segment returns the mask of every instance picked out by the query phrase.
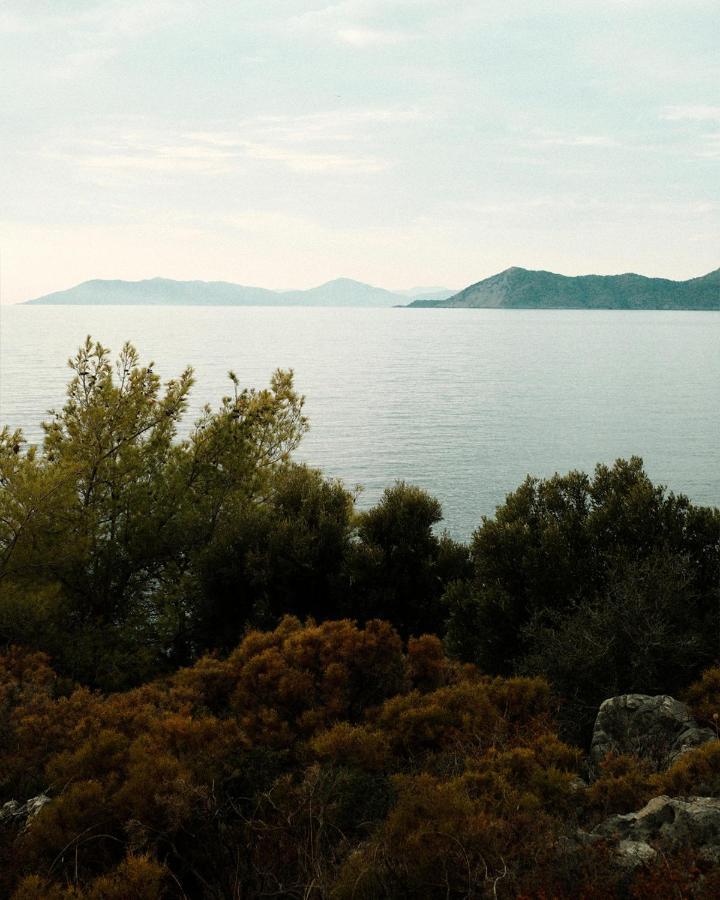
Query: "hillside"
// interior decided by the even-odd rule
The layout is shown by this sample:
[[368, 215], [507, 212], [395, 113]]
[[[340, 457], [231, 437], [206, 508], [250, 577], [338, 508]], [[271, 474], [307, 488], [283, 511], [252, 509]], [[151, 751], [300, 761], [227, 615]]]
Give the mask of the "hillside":
[[[278, 291], [226, 282], [182, 281], [160, 278], [139, 281], [109, 280], [98, 279], [84, 282], [67, 290], [55, 292], [27, 301], [31, 305], [138, 305], [229, 306], [242, 305], [265, 306], [387, 307], [406, 305], [408, 296], [405, 292], [394, 292], [346, 278], [335, 279], [317, 287], [305, 290]], [[410, 292], [409, 296], [424, 296], [422, 289]], [[452, 290], [432, 296], [450, 296]]]
[[720, 268], [704, 276], [683, 281], [647, 277], [631, 273], [611, 276], [592, 275], [569, 277], [545, 271], [535, 271], [513, 267], [474, 284], [445, 300], [418, 298], [409, 307], [477, 308], [527, 308], [548, 309], [552, 308], [601, 309], [720, 309]]

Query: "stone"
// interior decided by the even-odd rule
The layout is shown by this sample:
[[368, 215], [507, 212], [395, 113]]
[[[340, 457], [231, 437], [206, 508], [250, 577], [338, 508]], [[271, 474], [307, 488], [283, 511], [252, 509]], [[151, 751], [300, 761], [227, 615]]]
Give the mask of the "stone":
[[647, 843], [643, 841], [621, 840], [616, 849], [617, 853], [617, 860], [620, 866], [624, 868], [633, 869], [646, 864], [651, 863], [657, 858], [657, 851]]
[[11, 820], [17, 816], [18, 809], [21, 807], [18, 801], [10, 800], [2, 805], [0, 808], [0, 822]]
[[658, 850], [673, 852], [685, 848], [691, 848], [702, 858], [715, 863], [720, 857], [720, 798], [702, 797], [673, 798], [662, 795], [652, 799], [639, 811], [627, 814], [611, 816], [593, 829], [592, 834], [616, 844], [616, 850], [628, 864], [636, 865], [651, 860]]
[[654, 696], [639, 694], [628, 694], [614, 697], [604, 701], [599, 710], [594, 727], [589, 760], [591, 774], [597, 775], [599, 765], [607, 753], [636, 755], [649, 762], [657, 772], [670, 766], [685, 753], [709, 741], [716, 740], [717, 736], [711, 729], [701, 727], [692, 716], [687, 705], [667, 695]]
[[39, 813], [44, 806], [51, 802], [51, 798], [44, 794], [40, 794], [28, 800], [22, 804], [15, 800], [11, 800], [3, 804], [0, 808], [0, 824], [19, 824], [24, 827], [30, 821]]

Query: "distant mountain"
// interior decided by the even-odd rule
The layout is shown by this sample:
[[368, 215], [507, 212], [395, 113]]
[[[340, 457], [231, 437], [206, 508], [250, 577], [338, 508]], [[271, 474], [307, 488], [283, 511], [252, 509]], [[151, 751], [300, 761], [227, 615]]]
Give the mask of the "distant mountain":
[[276, 305], [366, 307], [392, 307], [406, 302], [403, 295], [346, 278], [339, 278], [309, 290], [286, 291], [279, 294], [280, 302], [276, 301]]
[[139, 281], [107, 280], [98, 279], [87, 281], [69, 289], [48, 294], [25, 302], [32, 305], [247, 305], [269, 305], [277, 302], [277, 292], [260, 288], [243, 286], [226, 282], [178, 281], [161, 278]]
[[629, 274], [606, 276], [590, 275], [570, 277], [544, 271], [535, 271], [513, 267], [474, 284], [446, 299], [419, 298], [409, 304], [410, 307], [472, 308], [579, 309], [668, 309], [720, 310], [720, 269], [701, 277], [680, 281]]
[[140, 281], [106, 280], [86, 281], [70, 289], [45, 295], [25, 302], [34, 305], [168, 305], [234, 306], [238, 305], [283, 306], [393, 307], [407, 304], [407, 295], [386, 290], [346, 278], [337, 279], [307, 290], [278, 291], [223, 282], [188, 281], [154, 278]]
[[392, 307], [396, 306], [458, 308], [695, 309], [720, 309], [720, 269], [701, 277], [683, 281], [646, 277], [635, 274], [604, 276], [592, 275], [569, 277], [545, 271], [535, 271], [513, 267], [456, 292], [441, 288], [415, 288], [395, 292], [346, 278], [335, 279], [317, 287], [305, 290], [277, 291], [225, 282], [185, 281], [157, 278], [140, 281], [106, 280], [90, 280], [67, 290], [49, 294], [25, 302], [35, 305], [112, 305], [213, 306]]

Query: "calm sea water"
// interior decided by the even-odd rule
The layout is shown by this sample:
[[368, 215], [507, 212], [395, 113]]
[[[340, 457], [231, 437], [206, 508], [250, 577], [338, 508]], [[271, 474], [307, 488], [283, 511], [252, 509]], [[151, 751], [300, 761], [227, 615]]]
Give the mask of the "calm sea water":
[[233, 368], [246, 386], [265, 386], [274, 367], [294, 368], [298, 387], [306, 396], [311, 429], [298, 456], [350, 485], [362, 484], [361, 506], [375, 502], [383, 488], [400, 478], [423, 486], [442, 501], [448, 531], [464, 539], [528, 473], [544, 476], [636, 454], [641, 455], [651, 476], [701, 503], [720, 505], [720, 313], [585, 311], [277, 309], [261, 308], [67, 307], [5, 307], [0, 310], [0, 423], [22, 427], [32, 440], [41, 437], [39, 424], [48, 408], [61, 404], [69, 374], [65, 361], [89, 332], [114, 350], [129, 338], [165, 378], [175, 375], [188, 363], [197, 369], [192, 411], [227, 392], [226, 370]]

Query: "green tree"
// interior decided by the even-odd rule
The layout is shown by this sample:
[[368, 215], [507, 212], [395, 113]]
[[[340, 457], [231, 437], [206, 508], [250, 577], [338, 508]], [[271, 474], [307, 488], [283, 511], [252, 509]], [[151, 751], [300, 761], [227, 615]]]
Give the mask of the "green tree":
[[564, 610], [537, 614], [524, 629], [528, 651], [518, 667], [523, 674], [541, 675], [549, 680], [563, 698], [560, 721], [564, 734], [577, 742], [588, 742], [599, 704], [609, 697], [624, 693], [673, 694], [682, 690], [717, 658], [718, 646], [717, 604], [720, 600], [718, 591], [714, 610], [698, 596], [694, 568], [688, 557], [661, 552], [640, 560], [625, 562], [611, 574], [603, 591]]
[[433, 529], [442, 519], [441, 504], [419, 487], [399, 482], [385, 490], [379, 504], [358, 516], [357, 540], [352, 546], [348, 559], [349, 588], [347, 601], [349, 614], [362, 620], [379, 617], [387, 619], [404, 635], [443, 631], [444, 609], [441, 599], [448, 582], [469, 574], [467, 548], [453, 541], [445, 534], [438, 536]]
[[696, 616], [703, 621], [715, 611], [720, 573], [720, 510], [694, 506], [685, 496], [671, 493], [650, 481], [638, 457], [618, 461], [611, 467], [597, 465], [593, 478], [579, 471], [542, 480], [529, 477], [497, 510], [494, 517], [484, 519], [472, 538], [471, 551], [474, 572], [468, 591], [449, 597], [448, 636], [463, 646], [462, 656], [495, 673], [510, 673], [528, 648], [528, 623], [544, 612], [564, 615], [581, 602], [603, 594], [611, 584], [616, 573], [632, 563], [656, 556], [676, 554], [686, 557], [693, 583]]
[[269, 390], [242, 390], [231, 372], [232, 391], [214, 411], [207, 406], [186, 440], [177, 440], [177, 427], [186, 409], [193, 378], [191, 368], [163, 386], [152, 364], [143, 366], [135, 349], [126, 343], [114, 368], [107, 349], [89, 338], [69, 363], [73, 373], [64, 407], [43, 424], [45, 437], [42, 447], [24, 450], [22, 433], [0, 433], [0, 607], [20, 590], [32, 593], [57, 585], [66, 632], [74, 636], [65, 660], [73, 675], [106, 684], [123, 683], [138, 660], [135, 651], [143, 647], [143, 656], [187, 652], [188, 586], [196, 579], [197, 555], [210, 541], [230, 510], [242, 502], [262, 502], [270, 480], [288, 461], [306, 428], [302, 399], [294, 390], [291, 372], [275, 372]]
[[279, 470], [269, 484], [267, 495], [262, 503], [240, 503], [225, 516], [212, 541], [200, 556], [196, 630], [196, 638], [200, 647], [232, 648], [239, 640], [246, 625], [273, 625], [286, 613], [323, 619], [337, 617], [345, 595], [344, 565], [353, 530], [354, 498], [340, 482], [326, 479], [318, 471], [302, 465], [289, 465]]

